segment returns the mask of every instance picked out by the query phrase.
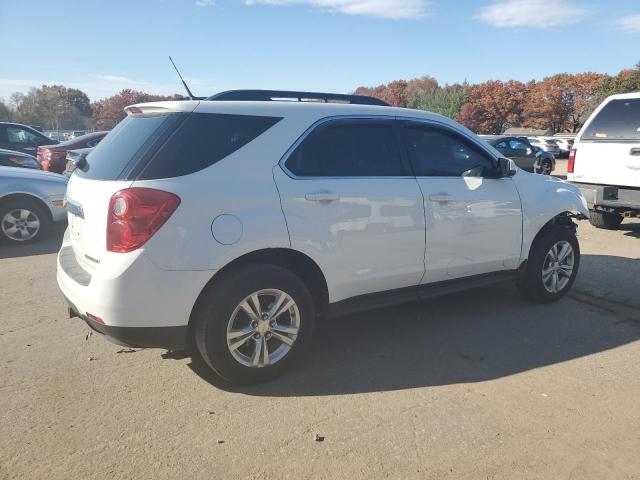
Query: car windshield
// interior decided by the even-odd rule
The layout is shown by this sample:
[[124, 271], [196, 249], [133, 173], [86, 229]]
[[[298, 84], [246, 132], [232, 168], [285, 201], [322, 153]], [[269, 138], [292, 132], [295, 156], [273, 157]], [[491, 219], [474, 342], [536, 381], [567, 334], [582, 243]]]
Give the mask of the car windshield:
[[604, 141], [614, 141], [618, 140], [629, 141], [640, 141], [640, 98], [634, 99], [618, 99], [612, 100], [604, 106], [592, 121], [587, 126], [582, 137], [583, 140]]
[[142, 117], [129, 116], [120, 122], [95, 148], [92, 152], [87, 170], [76, 172], [81, 177], [100, 180], [116, 180], [129, 163], [145, 153], [146, 147], [158, 132], [160, 127], [177, 114]]

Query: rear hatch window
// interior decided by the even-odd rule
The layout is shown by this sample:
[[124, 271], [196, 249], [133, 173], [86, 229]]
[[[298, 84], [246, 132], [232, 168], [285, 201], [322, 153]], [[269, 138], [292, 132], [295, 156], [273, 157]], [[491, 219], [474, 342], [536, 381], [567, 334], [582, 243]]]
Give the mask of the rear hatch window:
[[605, 105], [591, 122], [587, 126], [580, 140], [602, 141], [604, 142], [627, 141], [640, 141], [640, 98], [636, 99], [618, 99], [612, 100]]
[[95, 148], [87, 158], [87, 167], [82, 171], [76, 171], [79, 177], [97, 180], [144, 180], [175, 177], [197, 172], [221, 160], [253, 140], [267, 130], [282, 118], [276, 117], [224, 114], [184, 113], [171, 113], [158, 115], [130, 115], [117, 125]]

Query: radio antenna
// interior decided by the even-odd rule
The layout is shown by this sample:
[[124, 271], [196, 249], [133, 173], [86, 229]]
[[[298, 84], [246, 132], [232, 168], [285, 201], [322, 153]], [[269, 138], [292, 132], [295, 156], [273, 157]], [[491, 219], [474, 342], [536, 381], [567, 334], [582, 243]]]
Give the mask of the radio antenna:
[[178, 69], [171, 56], [169, 56], [169, 58], [177, 74], [178, 74], [181, 81], [185, 89], [190, 100], [194, 100], [195, 98], [183, 78]]

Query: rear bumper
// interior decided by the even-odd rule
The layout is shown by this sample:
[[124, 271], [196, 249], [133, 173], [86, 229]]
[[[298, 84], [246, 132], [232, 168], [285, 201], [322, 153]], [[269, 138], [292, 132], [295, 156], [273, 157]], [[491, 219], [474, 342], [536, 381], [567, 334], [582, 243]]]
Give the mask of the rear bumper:
[[92, 319], [85, 315], [80, 314], [78, 309], [65, 295], [69, 308], [69, 317], [72, 318], [76, 317], [84, 320], [91, 329], [103, 335], [110, 341], [118, 345], [135, 348], [161, 348], [169, 350], [184, 350], [187, 345], [187, 338], [188, 326], [160, 327], [121, 327], [102, 324]]
[[589, 209], [593, 209], [597, 207], [605, 207], [615, 209], [621, 209], [640, 210], [640, 189], [607, 185], [590, 184], [582, 183], [574, 183], [580, 190], [587, 201]]
[[[140, 250], [129, 254], [105, 254], [94, 270], [89, 272], [76, 259], [66, 233], [57, 261], [57, 283], [69, 305], [71, 316], [81, 318], [93, 329], [118, 344], [135, 347], [163, 348], [176, 350], [184, 347], [191, 313], [199, 294], [213, 275], [214, 271], [171, 271], [160, 269]], [[100, 318], [104, 323], [96, 321], [95, 317]]]

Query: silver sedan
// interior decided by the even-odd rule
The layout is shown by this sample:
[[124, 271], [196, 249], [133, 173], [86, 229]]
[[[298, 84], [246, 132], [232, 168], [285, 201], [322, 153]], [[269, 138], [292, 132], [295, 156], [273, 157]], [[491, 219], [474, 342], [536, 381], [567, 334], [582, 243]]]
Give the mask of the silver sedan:
[[35, 170], [0, 166], [0, 240], [6, 243], [19, 244], [33, 241], [45, 234], [47, 230], [53, 222], [61, 222], [66, 220], [66, 211], [64, 205], [64, 198], [66, 190], [67, 178], [63, 175]]

